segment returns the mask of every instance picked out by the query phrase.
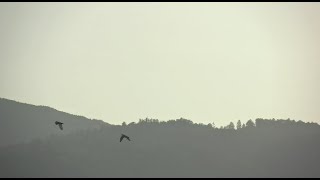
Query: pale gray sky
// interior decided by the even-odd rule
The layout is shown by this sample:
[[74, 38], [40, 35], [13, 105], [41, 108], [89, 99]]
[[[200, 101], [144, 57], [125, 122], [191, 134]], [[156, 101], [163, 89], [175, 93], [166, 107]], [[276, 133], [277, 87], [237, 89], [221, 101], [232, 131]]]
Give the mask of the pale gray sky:
[[320, 71], [320, 3], [0, 3], [0, 97], [38, 105], [47, 105], [66, 112], [104, 120], [110, 123], [119, 124], [124, 121], [130, 122], [147, 117], [165, 120], [183, 117], [198, 122], [208, 123], [213, 122], [220, 126], [239, 119], [244, 121], [257, 118], [289, 118], [299, 120], [320, 122]]

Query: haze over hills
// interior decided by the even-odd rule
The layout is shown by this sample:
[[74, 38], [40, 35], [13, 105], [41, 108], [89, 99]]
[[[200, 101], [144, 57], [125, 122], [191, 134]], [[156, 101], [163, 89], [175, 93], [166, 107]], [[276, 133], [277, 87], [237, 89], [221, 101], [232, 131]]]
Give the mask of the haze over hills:
[[[270, 120], [257, 119], [254, 126], [247, 126], [236, 130], [230, 127], [226, 127], [222, 129], [214, 128], [207, 125], [194, 124], [190, 121], [185, 119], [178, 119], [165, 122], [159, 122], [155, 120], [142, 120], [138, 123], [130, 123], [129, 125], [105, 126], [99, 129], [74, 133], [64, 136], [53, 136], [44, 140], [37, 140], [30, 143], [0, 148], [0, 159], [1, 177], [320, 177], [319, 167], [320, 155], [320, 145], [319, 141], [320, 135], [320, 128], [317, 124], [280, 120], [276, 121]], [[127, 134], [132, 140], [119, 142], [121, 133]]]
[[[211, 124], [194, 123], [190, 120], [182, 118], [173, 120], [163, 121], [148, 118], [122, 125], [113, 125], [97, 120], [93, 120], [60, 112], [51, 108], [20, 103], [4, 99], [0, 99], [1, 115], [1, 143], [4, 147], [0, 147], [0, 177], [320, 177], [319, 165], [320, 159], [320, 124], [286, 119], [265, 119], [259, 118], [254, 121], [231, 123], [223, 127], [218, 128]], [[66, 122], [63, 132], [53, 123], [57, 120]], [[124, 140], [120, 142], [121, 133], [129, 136], [131, 141]]]
[[320, 177], [320, 98], [318, 94], [320, 90], [320, 50], [320, 3], [203, 3], [142, 3], [16, 3], [2, 2], [0, 6], [0, 97], [19, 100], [25, 103], [0, 98], [0, 177], [164, 177], [305, 177]]
[[[29, 141], [38, 138], [44, 138], [54, 134], [58, 134], [63, 135], [80, 130], [101, 128], [101, 126], [110, 125], [101, 120], [91, 119], [81, 116], [74, 115], [59, 111], [53, 108], [44, 106], [37, 106], [18, 102], [11, 100], [0, 98], [0, 147]], [[60, 121], [65, 123], [64, 125], [65, 129], [62, 131], [53, 123], [56, 121]]]

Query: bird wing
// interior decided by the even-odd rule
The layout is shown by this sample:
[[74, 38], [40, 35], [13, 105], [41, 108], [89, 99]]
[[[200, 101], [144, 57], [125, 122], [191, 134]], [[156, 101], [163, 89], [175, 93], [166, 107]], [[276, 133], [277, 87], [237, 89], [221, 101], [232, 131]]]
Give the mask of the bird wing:
[[62, 131], [63, 129], [63, 128], [62, 124], [59, 124], [59, 127]]
[[120, 138], [120, 142], [123, 140], [124, 136], [122, 135]]

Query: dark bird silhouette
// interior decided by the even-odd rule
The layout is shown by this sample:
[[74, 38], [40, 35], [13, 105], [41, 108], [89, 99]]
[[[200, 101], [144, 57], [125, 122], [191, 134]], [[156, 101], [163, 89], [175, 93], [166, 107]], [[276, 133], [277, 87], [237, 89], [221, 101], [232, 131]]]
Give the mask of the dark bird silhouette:
[[58, 127], [62, 130], [63, 130], [63, 126], [61, 125], [64, 123], [57, 121], [56, 120], [55, 124], [60, 126]]
[[123, 134], [122, 134], [120, 138], [120, 143], [123, 139], [124, 138], [125, 138], [130, 141], [131, 141], [129, 137]]

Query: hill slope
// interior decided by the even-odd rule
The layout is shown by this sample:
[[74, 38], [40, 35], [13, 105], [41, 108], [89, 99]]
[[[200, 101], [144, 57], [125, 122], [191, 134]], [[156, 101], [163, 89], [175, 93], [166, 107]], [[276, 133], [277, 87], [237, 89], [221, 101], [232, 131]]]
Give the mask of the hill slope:
[[[72, 115], [64, 112], [58, 111], [52, 108], [43, 106], [37, 106], [18, 102], [6, 99], [0, 98], [0, 147], [19, 143], [28, 142], [31, 140], [38, 138], [44, 138], [54, 134], [68, 134], [75, 131], [96, 128], [100, 128], [100, 127], [108, 124], [100, 120], [93, 120], [85, 118], [86, 117]], [[64, 129], [62, 132], [54, 123], [55, 121], [59, 121], [64, 122]]]

